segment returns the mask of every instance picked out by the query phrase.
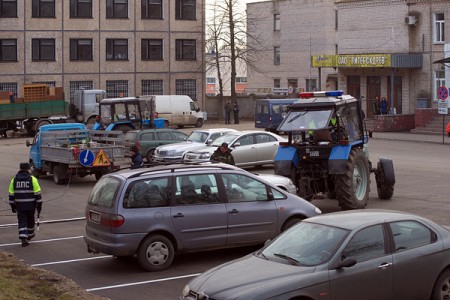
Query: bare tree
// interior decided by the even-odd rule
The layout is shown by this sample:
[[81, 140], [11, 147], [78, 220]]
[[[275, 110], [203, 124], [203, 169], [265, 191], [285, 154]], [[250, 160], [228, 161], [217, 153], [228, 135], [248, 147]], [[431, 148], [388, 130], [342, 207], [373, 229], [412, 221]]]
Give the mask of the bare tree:
[[[237, 73], [237, 63], [240, 62], [246, 65], [247, 71], [251, 70], [257, 72], [262, 72], [258, 66], [259, 54], [266, 50], [267, 48], [258, 36], [247, 33], [247, 27], [256, 25], [257, 19], [248, 19], [238, 0], [216, 0], [212, 7], [212, 18], [209, 19], [207, 26], [208, 30], [207, 35], [207, 45], [215, 47], [215, 60], [211, 61], [210, 67], [216, 67], [218, 73], [220, 93], [223, 95], [223, 70], [230, 69], [230, 80], [231, 96], [232, 100], [236, 100], [236, 92], [235, 85]], [[247, 42], [251, 40], [251, 47]]]

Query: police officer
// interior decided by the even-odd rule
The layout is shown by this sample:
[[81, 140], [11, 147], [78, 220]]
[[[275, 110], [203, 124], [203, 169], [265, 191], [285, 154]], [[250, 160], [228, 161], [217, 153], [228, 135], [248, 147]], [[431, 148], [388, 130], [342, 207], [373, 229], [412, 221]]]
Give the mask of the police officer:
[[28, 241], [32, 239], [35, 235], [35, 210], [37, 210], [39, 216], [42, 209], [42, 202], [41, 189], [37, 179], [29, 173], [31, 168], [30, 163], [20, 163], [20, 170], [11, 181], [9, 187], [9, 203], [13, 213], [17, 212], [19, 236], [22, 242], [22, 247], [25, 247], [29, 245]]

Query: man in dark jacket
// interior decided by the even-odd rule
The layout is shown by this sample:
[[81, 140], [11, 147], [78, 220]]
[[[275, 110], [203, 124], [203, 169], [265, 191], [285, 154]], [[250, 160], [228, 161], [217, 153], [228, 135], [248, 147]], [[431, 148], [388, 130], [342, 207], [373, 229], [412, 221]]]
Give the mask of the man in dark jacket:
[[226, 163], [231, 165], [235, 165], [234, 159], [231, 153], [233, 151], [232, 150], [228, 148], [228, 144], [226, 143], [222, 143], [222, 145], [218, 147], [212, 155], [210, 159], [211, 161], [215, 162], [219, 162]]
[[19, 236], [22, 242], [22, 247], [25, 247], [29, 245], [28, 240], [31, 240], [35, 235], [35, 210], [37, 210], [39, 216], [42, 209], [42, 202], [41, 189], [37, 179], [29, 173], [31, 168], [30, 163], [20, 163], [20, 170], [11, 181], [9, 187], [9, 203], [13, 213], [17, 213], [18, 222]]
[[131, 146], [130, 150], [131, 164], [131, 169], [135, 169], [144, 166], [144, 163], [141, 155], [140, 154], [138, 149], [137, 146]]

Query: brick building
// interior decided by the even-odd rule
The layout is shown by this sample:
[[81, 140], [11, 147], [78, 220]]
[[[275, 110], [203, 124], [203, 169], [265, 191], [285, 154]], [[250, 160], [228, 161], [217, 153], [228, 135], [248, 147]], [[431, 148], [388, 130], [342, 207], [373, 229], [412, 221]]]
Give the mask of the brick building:
[[262, 53], [265, 70], [264, 75], [248, 72], [248, 86], [252, 88], [262, 86], [287, 87], [294, 93], [299, 90], [327, 90], [338, 88], [363, 100], [363, 106], [369, 117], [377, 113], [376, 96], [387, 98], [390, 108], [395, 107], [397, 114], [413, 114], [417, 106], [424, 107], [436, 106], [437, 97], [437, 87], [445, 84], [445, 74], [450, 72], [449, 68], [433, 62], [449, 55], [444, 52], [450, 40], [450, 0], [335, 0], [321, 0], [315, 1], [297, 0], [295, 1], [276, 1], [252, 3], [247, 5], [248, 18], [255, 18], [260, 20], [254, 34], [263, 34], [269, 50]]
[[137, 0], [0, 0], [0, 65], [2, 69], [0, 73], [0, 89], [13, 91], [16, 96], [21, 97], [21, 87], [26, 83], [47, 83], [51, 86], [63, 86], [66, 95], [73, 96], [73, 91], [81, 88], [94, 89], [106, 89], [108, 97], [127, 96], [137, 96], [147, 94], [180, 94], [187, 95], [203, 104], [205, 87], [204, 78], [204, 0], [171, 0], [167, 1]]

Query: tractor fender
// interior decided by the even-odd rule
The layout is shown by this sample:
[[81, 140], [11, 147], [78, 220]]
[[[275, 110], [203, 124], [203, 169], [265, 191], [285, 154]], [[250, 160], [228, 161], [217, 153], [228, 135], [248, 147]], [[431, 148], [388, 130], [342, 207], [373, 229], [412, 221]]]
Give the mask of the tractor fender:
[[275, 167], [274, 173], [277, 175], [288, 176], [290, 176], [291, 166], [294, 165], [297, 169], [299, 165], [299, 159], [297, 154], [297, 150], [295, 147], [289, 146], [279, 146], [278, 150], [276, 154], [274, 163]]
[[348, 158], [352, 149], [352, 145], [335, 145], [331, 151], [328, 162], [328, 174], [345, 174], [346, 170], [346, 164], [348, 160]]
[[391, 159], [384, 158], [380, 158], [377, 164], [377, 172], [381, 164], [381, 169], [384, 170], [384, 177], [387, 185], [394, 185], [395, 183], [395, 176], [393, 162]]

